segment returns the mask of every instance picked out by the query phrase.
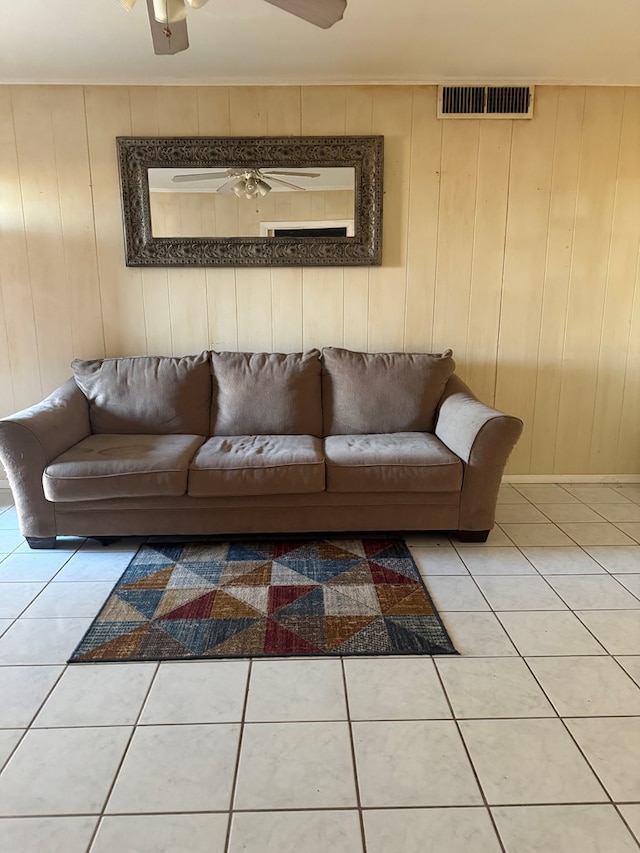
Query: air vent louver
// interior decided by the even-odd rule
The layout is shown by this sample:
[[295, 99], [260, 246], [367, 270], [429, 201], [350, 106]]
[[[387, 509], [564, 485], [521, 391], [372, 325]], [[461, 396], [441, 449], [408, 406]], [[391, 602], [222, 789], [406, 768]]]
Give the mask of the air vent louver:
[[531, 118], [533, 113], [533, 87], [525, 86], [439, 86], [438, 118]]

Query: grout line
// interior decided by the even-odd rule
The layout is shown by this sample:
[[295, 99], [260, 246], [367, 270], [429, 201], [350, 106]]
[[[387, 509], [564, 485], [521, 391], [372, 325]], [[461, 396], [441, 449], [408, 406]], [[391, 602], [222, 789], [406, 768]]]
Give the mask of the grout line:
[[253, 663], [253, 659], [250, 658], [247, 673], [244, 701], [241, 716], [236, 760], [230, 795], [227, 829], [225, 838], [224, 853], [228, 853], [231, 835], [234, 811], [234, 805], [237, 789], [239, 770], [248, 703]]
[[340, 657], [342, 677], [347, 719], [351, 752], [357, 808], [361, 835], [363, 853], [367, 853], [367, 846], [362, 805], [357, 763], [353, 730], [353, 722], [351, 716], [344, 657]]

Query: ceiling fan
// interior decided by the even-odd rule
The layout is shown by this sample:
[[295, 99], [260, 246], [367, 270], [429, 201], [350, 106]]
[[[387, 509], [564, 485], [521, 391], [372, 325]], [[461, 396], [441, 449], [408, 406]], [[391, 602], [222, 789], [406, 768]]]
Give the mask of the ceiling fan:
[[216, 189], [216, 192], [226, 194], [235, 194], [238, 198], [242, 197], [250, 199], [260, 196], [265, 197], [271, 190], [273, 184], [295, 190], [304, 190], [306, 188], [272, 176], [281, 175], [315, 178], [320, 176], [320, 173], [294, 171], [270, 170], [264, 172], [257, 168], [248, 169], [229, 169], [220, 172], [185, 174], [174, 175], [171, 180], [176, 183], [202, 181], [212, 179], [227, 178], [226, 182]]
[[[209, 0], [146, 0], [149, 17], [154, 53], [158, 55], [170, 55], [186, 50], [189, 46], [186, 21], [188, 7], [196, 9], [202, 7]], [[342, 19], [348, 0], [265, 0], [265, 1], [317, 26], [326, 29]], [[130, 12], [137, 0], [120, 0], [121, 4]]]

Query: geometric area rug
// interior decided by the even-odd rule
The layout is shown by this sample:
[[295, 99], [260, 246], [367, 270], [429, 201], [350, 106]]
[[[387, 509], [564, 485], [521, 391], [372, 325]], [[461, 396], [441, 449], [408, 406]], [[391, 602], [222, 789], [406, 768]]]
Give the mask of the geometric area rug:
[[146, 543], [140, 548], [72, 656], [71, 662], [98, 662], [230, 658], [247, 657], [456, 654], [404, 540], [362, 538], [285, 541], [210, 541]]

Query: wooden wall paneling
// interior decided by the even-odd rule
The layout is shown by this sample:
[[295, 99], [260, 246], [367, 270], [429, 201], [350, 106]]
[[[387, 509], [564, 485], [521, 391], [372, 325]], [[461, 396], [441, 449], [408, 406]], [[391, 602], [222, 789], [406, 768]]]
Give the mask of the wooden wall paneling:
[[273, 347], [273, 336], [270, 270], [261, 268], [240, 268], [236, 270], [238, 319], [238, 347], [240, 351], [271, 351]]
[[537, 92], [534, 118], [529, 121], [515, 121], [513, 127], [510, 188], [505, 248], [503, 297], [499, 336], [498, 362], [496, 382], [496, 405], [503, 410], [521, 417], [524, 422], [524, 431], [511, 457], [508, 472], [529, 471], [537, 367], [535, 355], [538, 349], [548, 227], [553, 156], [557, 110], [557, 89], [550, 88]]
[[272, 269], [271, 291], [272, 309], [273, 347], [276, 352], [292, 352], [301, 351], [303, 347], [302, 290], [302, 269], [294, 267]]
[[196, 89], [198, 119], [198, 135], [205, 136], [230, 136], [230, 91], [228, 87], [204, 86]]
[[[589, 469], [597, 473], [618, 472], [619, 436], [625, 387], [626, 370], [622, 369], [629, 359], [629, 340], [636, 282], [637, 259], [640, 247], [640, 90], [626, 89], [624, 93], [624, 102], [612, 226], [612, 231], [606, 283], [600, 352], [598, 367], [589, 464]], [[631, 461], [638, 458], [640, 439], [640, 423], [637, 423], [636, 442], [624, 450], [630, 457], [622, 468], [622, 473]]]
[[624, 98], [623, 90], [589, 88], [586, 95], [584, 123], [568, 307], [568, 315], [563, 362], [563, 374], [558, 421], [559, 429], [556, 450], [557, 462], [555, 468], [567, 473], [589, 470], [590, 447], [596, 397], [597, 376], [610, 248]]
[[437, 262], [432, 345], [435, 352], [452, 347], [460, 375], [464, 377], [467, 327], [470, 296], [474, 235], [479, 134], [479, 120], [447, 120], [442, 122], [442, 156], [438, 222]]
[[321, 348], [325, 346], [343, 347], [344, 307], [344, 281], [341, 268], [321, 267], [303, 268], [303, 298], [302, 302], [303, 346], [305, 350], [314, 347]]
[[[347, 348], [358, 351], [366, 351], [368, 347], [369, 309], [369, 267], [346, 267], [344, 271], [343, 345]], [[350, 135], [372, 135], [374, 86], [350, 86], [346, 89], [345, 110], [345, 134]]]
[[640, 254], [635, 269], [635, 294], [631, 313], [628, 354], [626, 363], [623, 399], [617, 445], [617, 454], [615, 471], [626, 474], [640, 472], [640, 441], [638, 436], [640, 420]]
[[143, 354], [147, 351], [141, 271], [135, 268], [127, 268], [125, 264], [120, 190], [115, 137], [131, 135], [131, 118], [129, 92], [126, 87], [85, 87], [85, 102], [96, 236], [96, 245], [106, 353], [109, 357]]
[[206, 270], [207, 306], [209, 341], [208, 348], [221, 351], [238, 351], [238, 314], [236, 288], [236, 272], [234, 268], [213, 267]]
[[[83, 90], [76, 86], [60, 86], [55, 88], [51, 99], [53, 135], [64, 258], [64, 273], [66, 277], [66, 294], [68, 299], [71, 324], [72, 348], [74, 357], [93, 358], [105, 356], [105, 348], [97, 264], [90, 172], [86, 139], [86, 121]], [[68, 367], [65, 375], [71, 375]]]
[[268, 131], [267, 101], [263, 87], [232, 87], [229, 91], [229, 106], [230, 124], [229, 131], [231, 136], [266, 136]]
[[[5, 320], [6, 316], [2, 288], [0, 285], [0, 376], [4, 377], [0, 383], [0, 417], [3, 417], [14, 412], [18, 408], [14, 395], [12, 378], [11, 363], [6, 325]], [[3, 477], [3, 469], [0, 465], [0, 477]]]
[[[168, 278], [170, 273], [167, 268], [146, 267], [141, 269], [142, 289], [146, 337], [146, 351], [150, 354], [167, 355], [173, 352]], [[135, 136], [160, 136], [158, 97], [158, 91], [155, 87], [141, 86], [129, 88], [131, 116], [131, 133]], [[157, 237], [164, 235], [164, 209], [160, 210], [160, 205], [155, 206], [152, 200], [152, 228]], [[155, 197], [166, 201], [161, 194], [154, 194]]]
[[432, 351], [432, 339], [436, 273], [438, 221], [443, 122], [437, 119], [436, 112], [437, 87], [413, 87], [412, 94], [411, 161], [410, 176], [407, 245], [406, 308], [405, 315], [404, 346], [407, 351]]
[[383, 264], [379, 267], [371, 267], [369, 277], [369, 349], [373, 351], [404, 350], [407, 238], [411, 147], [410, 143], [413, 102], [412, 87], [376, 88], [373, 100], [373, 133], [385, 136], [384, 187]]
[[[45, 393], [51, 391], [70, 375], [69, 365], [74, 356], [70, 310], [70, 297], [65, 260], [52, 111], [55, 97], [45, 86], [15, 87], [13, 96], [14, 120], [29, 268], [40, 363], [40, 371]], [[72, 108], [68, 120], [74, 121]]]
[[299, 136], [301, 132], [302, 121], [301, 88], [296, 86], [273, 86], [266, 88], [264, 93], [266, 100], [267, 126], [267, 135], [272, 136]]
[[301, 135], [316, 136], [325, 136], [346, 135], [346, 87], [340, 86], [308, 86], [301, 89]]
[[0, 196], [0, 286], [2, 293], [3, 323], [7, 342], [7, 349], [0, 367], [2, 384], [6, 387], [3, 405], [11, 408], [2, 410], [2, 415], [10, 414], [14, 409], [21, 409], [41, 399], [43, 391], [30, 278], [29, 263], [20, 185], [20, 176], [13, 118], [12, 87], [0, 87], [0, 173], [2, 177], [2, 192]]
[[480, 122], [473, 252], [465, 360], [465, 377], [478, 397], [491, 405], [495, 399], [495, 384], [502, 291], [507, 205], [513, 120], [488, 120]]
[[531, 470], [543, 473], [553, 473], [562, 375], [562, 367], [574, 231], [585, 97], [585, 90], [581, 87], [559, 88], [554, 151], [553, 156], [551, 192], [537, 364], [537, 371], [531, 441]]

